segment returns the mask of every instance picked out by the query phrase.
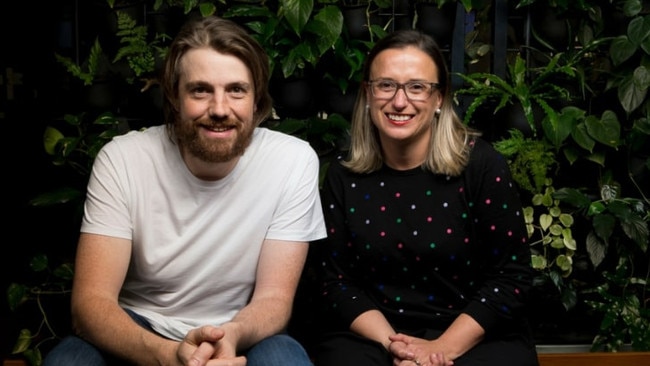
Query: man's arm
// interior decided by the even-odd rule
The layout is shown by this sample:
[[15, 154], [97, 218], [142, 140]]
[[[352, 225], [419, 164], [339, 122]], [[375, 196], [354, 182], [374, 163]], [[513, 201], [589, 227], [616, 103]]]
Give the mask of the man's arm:
[[225, 331], [224, 341], [229, 342], [239, 351], [247, 349], [267, 337], [279, 333], [285, 329], [291, 316], [293, 303], [296, 291], [306, 258], [309, 245], [303, 242], [272, 240], [266, 239], [263, 244], [258, 264], [255, 288], [250, 303], [237, 314], [231, 322], [225, 323], [222, 327]]
[[127, 313], [118, 305], [118, 296], [127, 272], [131, 251], [131, 244], [130, 240], [99, 235], [82, 233], [80, 238], [76, 256], [75, 271], [71, 301], [73, 326], [78, 335], [102, 349], [123, 358], [133, 361], [138, 364], [154, 364], [162, 358], [170, 357], [176, 348], [173, 341], [163, 339], [135, 323]]
[[80, 238], [76, 256], [75, 271], [71, 301], [73, 326], [78, 335], [104, 350], [138, 364], [168, 364], [179, 363], [176, 355], [176, 351], [180, 343], [163, 338], [145, 329], [134, 322], [131, 318], [118, 304], [118, 296], [129, 265], [132, 244], [129, 240], [99, 235], [82, 233]]

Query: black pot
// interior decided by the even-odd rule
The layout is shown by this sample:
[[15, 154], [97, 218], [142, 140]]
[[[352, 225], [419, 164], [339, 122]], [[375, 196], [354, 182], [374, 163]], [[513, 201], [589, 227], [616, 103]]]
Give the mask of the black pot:
[[556, 50], [566, 50], [571, 42], [571, 27], [568, 19], [558, 14], [556, 9], [546, 6], [533, 6], [531, 9], [531, 23], [534, 34], [538, 41], [549, 45]]
[[325, 105], [326, 112], [339, 114], [348, 120], [351, 120], [351, 118], [356, 100], [358, 91], [358, 87], [354, 87], [350, 86], [345, 93], [335, 86], [330, 86], [325, 88], [326, 92], [325, 98], [326, 100], [326, 107]]
[[315, 114], [317, 109], [315, 100], [315, 96], [311, 80], [304, 78], [290, 78], [292, 79], [277, 80], [271, 91], [274, 102], [275, 111], [279, 117], [286, 118], [297, 118], [299, 119], [306, 118]]
[[431, 36], [435, 39], [439, 46], [444, 48], [449, 46], [451, 42], [453, 32], [455, 15], [455, 4], [448, 4], [439, 9], [437, 5], [429, 3], [417, 3], [416, 8], [417, 20], [414, 28], [418, 29]]

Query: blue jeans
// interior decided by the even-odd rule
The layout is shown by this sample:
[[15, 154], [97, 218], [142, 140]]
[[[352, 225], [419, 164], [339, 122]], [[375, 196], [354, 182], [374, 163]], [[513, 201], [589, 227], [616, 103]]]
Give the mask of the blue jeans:
[[[278, 334], [265, 339], [255, 345], [243, 354], [247, 357], [247, 366], [313, 366], [305, 350], [297, 340], [285, 334]], [[68, 336], [49, 352], [44, 359], [43, 366], [91, 366], [124, 365], [124, 361], [118, 359], [100, 350], [93, 345], [76, 336]], [[126, 310], [136, 322], [145, 328], [151, 330], [149, 324], [142, 318], [136, 314]]]

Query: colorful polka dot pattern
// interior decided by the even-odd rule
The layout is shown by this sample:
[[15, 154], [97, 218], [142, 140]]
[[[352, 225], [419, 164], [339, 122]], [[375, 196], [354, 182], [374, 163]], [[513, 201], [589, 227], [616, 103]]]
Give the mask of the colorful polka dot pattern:
[[419, 168], [407, 171], [397, 171], [386, 168], [368, 175], [351, 174], [338, 164], [331, 165], [322, 196], [329, 238], [320, 249], [324, 288], [324, 301], [344, 319], [351, 320], [364, 311], [374, 308], [382, 310], [394, 322], [408, 324], [419, 321], [451, 320], [460, 312], [467, 312], [479, 319], [490, 317], [513, 317], [522, 306], [522, 294], [528, 289], [531, 274], [529, 248], [519, 200], [504, 162], [485, 142], [476, 144], [471, 162], [462, 177], [434, 175]]

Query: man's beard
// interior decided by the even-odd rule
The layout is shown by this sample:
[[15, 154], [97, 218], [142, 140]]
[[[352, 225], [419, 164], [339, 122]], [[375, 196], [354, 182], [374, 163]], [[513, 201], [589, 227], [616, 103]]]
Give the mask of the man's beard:
[[[240, 123], [220, 122], [216, 122], [209, 120], [200, 120], [196, 121], [181, 121], [176, 123], [175, 128], [175, 133], [178, 139], [179, 144], [191, 154], [202, 161], [211, 163], [226, 162], [242, 155], [251, 142], [254, 128]], [[203, 138], [199, 131], [202, 127], [200, 126], [206, 126], [219, 128], [227, 126], [237, 130], [235, 141], [216, 141]]]

